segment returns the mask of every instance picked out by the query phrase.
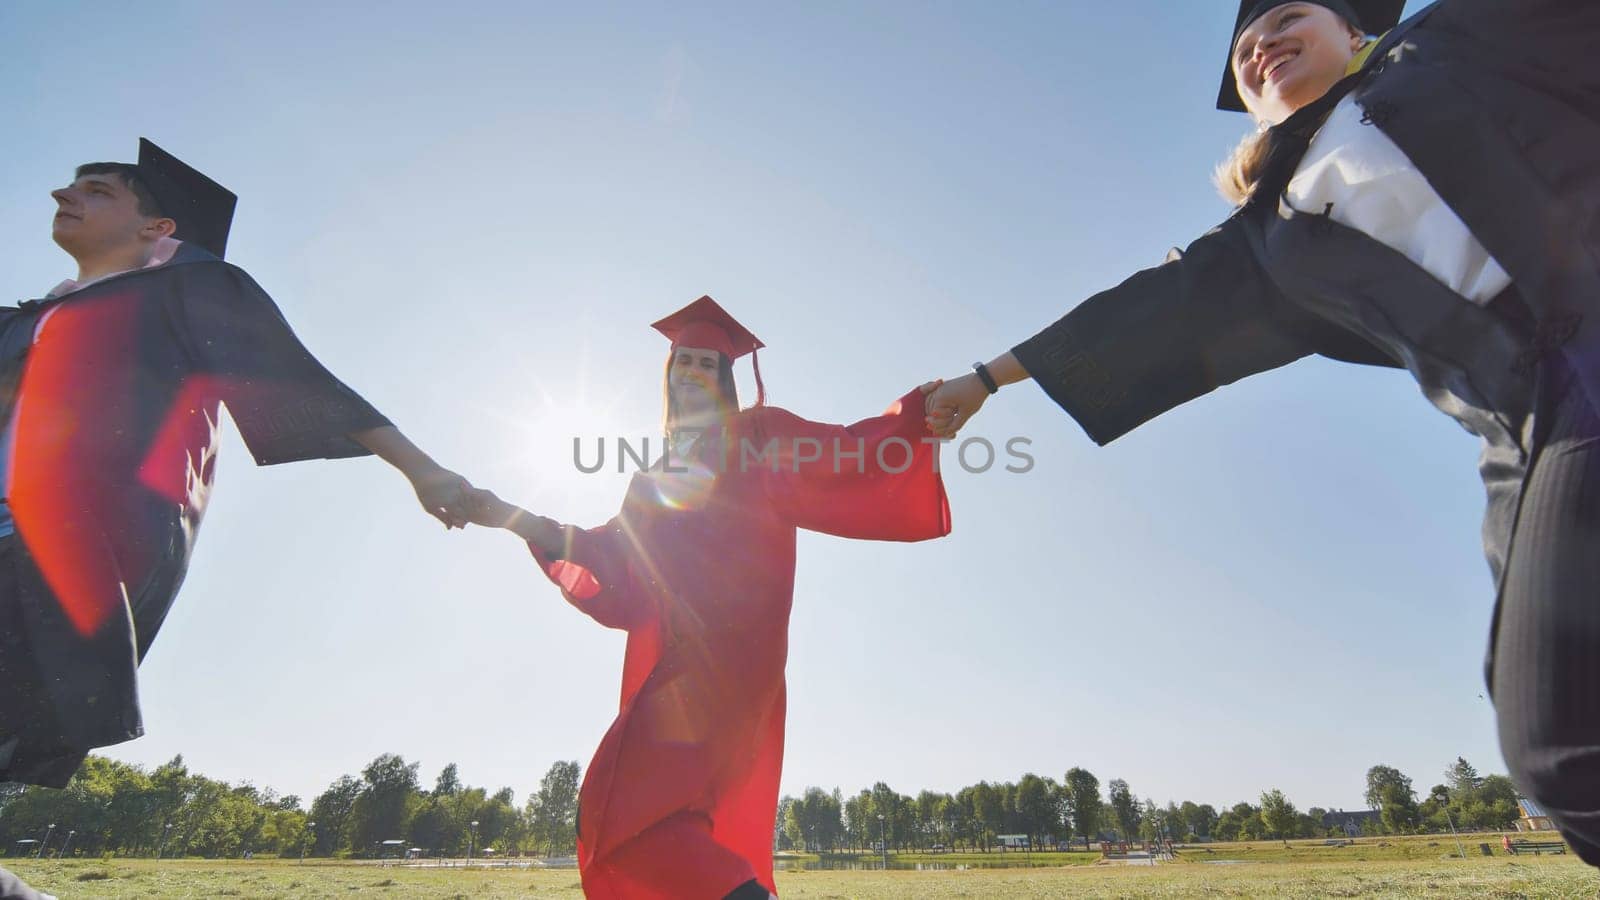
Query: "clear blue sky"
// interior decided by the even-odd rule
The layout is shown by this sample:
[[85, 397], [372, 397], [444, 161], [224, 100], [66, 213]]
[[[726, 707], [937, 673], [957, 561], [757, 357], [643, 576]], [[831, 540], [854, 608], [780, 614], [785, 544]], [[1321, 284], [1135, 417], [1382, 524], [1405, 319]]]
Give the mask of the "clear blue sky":
[[[443, 462], [535, 511], [590, 525], [615, 512], [626, 476], [577, 474], [569, 459], [574, 435], [650, 434], [658, 420], [662, 344], [646, 323], [708, 292], [767, 340], [763, 371], [775, 402], [816, 420], [870, 416], [911, 385], [993, 356], [1227, 215], [1206, 175], [1248, 124], [1211, 108], [1232, 12], [1226, 1], [1117, 3], [397, 4], [364, 13], [347, 4], [0, 4], [0, 107], [7, 111], [7, 164], [0, 168], [0, 296], [33, 297], [73, 270], [48, 236], [53, 188], [81, 161], [132, 158], [137, 136], [150, 136], [240, 193], [229, 258], [257, 276], [319, 356]], [[973, 428], [994, 440], [1026, 434], [1039, 464], [1029, 475], [949, 473], [955, 533], [943, 542], [903, 547], [803, 535], [792, 630], [786, 791], [887, 782], [905, 793], [1084, 766], [1152, 798], [1229, 804], [1278, 786], [1300, 806], [1358, 807], [1368, 766], [1394, 764], [1426, 788], [1459, 753], [1486, 771], [1502, 768], [1479, 672], [1493, 594], [1480, 549], [1476, 441], [1429, 407], [1405, 374], [1309, 360], [1220, 391], [1098, 449], [1031, 384], [1006, 390]], [[230, 429], [196, 564], [141, 676], [149, 736], [110, 752], [149, 765], [181, 752], [198, 771], [309, 796], [387, 750], [420, 762], [425, 782], [453, 760], [467, 782], [527, 793], [554, 759], [587, 759], [614, 712], [623, 640], [564, 605], [509, 536], [446, 532], [418, 511], [403, 479], [373, 459], [255, 469]]]

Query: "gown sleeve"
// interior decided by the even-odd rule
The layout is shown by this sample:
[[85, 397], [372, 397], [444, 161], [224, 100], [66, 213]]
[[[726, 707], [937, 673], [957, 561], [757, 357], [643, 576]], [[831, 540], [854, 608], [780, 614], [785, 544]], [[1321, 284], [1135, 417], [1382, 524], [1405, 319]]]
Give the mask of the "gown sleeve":
[[200, 376], [226, 405], [255, 461], [261, 466], [316, 458], [341, 458], [367, 455], [371, 452], [348, 436], [352, 433], [386, 425], [390, 421], [328, 371], [299, 340], [274, 302], [244, 271], [225, 263], [185, 265], [177, 296], [176, 325], [186, 336]]
[[1166, 411], [1246, 376], [1279, 367], [1315, 352], [1363, 362], [1390, 364], [1362, 341], [1346, 338], [1362, 347], [1326, 347], [1332, 328], [1285, 302], [1256, 259], [1243, 232], [1243, 220], [1236, 216], [1202, 237], [1161, 266], [1139, 272], [1116, 287], [1094, 295], [1041, 332], [1014, 348], [1015, 356], [1035, 382], [1099, 444], [1105, 444]]
[[536, 545], [529, 543], [530, 551], [547, 576], [561, 591], [568, 602], [606, 627], [632, 631], [650, 618], [651, 600], [636, 576], [638, 553], [628, 532], [624, 515], [619, 515], [604, 525], [586, 530], [569, 529], [567, 545], [555, 554], [548, 554]]
[[879, 416], [843, 426], [811, 422], [777, 407], [759, 407], [750, 412], [757, 417], [749, 439], [756, 445], [749, 451], [768, 450], [762, 469], [768, 498], [777, 511], [797, 527], [848, 538], [896, 541], [918, 541], [944, 536], [952, 529], [949, 508], [939, 468], [939, 443], [927, 434], [922, 392], [913, 389]]

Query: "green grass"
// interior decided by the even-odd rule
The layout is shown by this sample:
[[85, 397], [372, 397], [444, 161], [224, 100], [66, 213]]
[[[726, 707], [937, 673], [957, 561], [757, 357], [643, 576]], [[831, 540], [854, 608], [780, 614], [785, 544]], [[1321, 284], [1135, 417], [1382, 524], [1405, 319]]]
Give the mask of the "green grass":
[[[980, 853], [982, 852], [890, 853], [892, 867], [995, 868], [1037, 867], [1042, 868], [1093, 865], [1103, 859], [1100, 853], [1040, 851], [1029, 853], [1018, 851]], [[775, 865], [778, 871], [823, 870], [854, 867], [869, 868], [879, 865], [882, 856], [871, 851], [858, 853], [816, 854], [787, 853], [775, 857]]]
[[[777, 883], [785, 900], [844, 900], [848, 898], [883, 898], [887, 900], [976, 900], [980, 898], [1250, 898], [1266, 896], [1307, 900], [1335, 897], [1406, 898], [1592, 898], [1600, 886], [1600, 875], [1571, 856], [1533, 857], [1403, 858], [1362, 860], [1330, 854], [1320, 857], [1210, 865], [1196, 861], [1150, 867], [1078, 865], [1051, 868], [950, 871], [783, 871], [781, 864]], [[417, 869], [319, 861], [301, 866], [292, 861], [8, 860], [0, 862], [41, 888], [69, 900], [115, 898], [315, 898], [360, 897], [507, 900], [526, 897], [579, 898], [581, 894], [576, 870], [458, 869]], [[1387, 850], [1410, 852], [1438, 851], [1424, 841], [1390, 840]], [[1234, 845], [1239, 858], [1267, 859], [1268, 845]]]
[[[1280, 841], [1242, 842], [1187, 846], [1179, 851], [1180, 861], [1244, 860], [1258, 862], [1364, 862], [1418, 860], [1439, 860], [1459, 856], [1457, 840], [1449, 835], [1424, 835], [1424, 836], [1356, 838], [1354, 844], [1345, 846], [1329, 846], [1322, 840], [1291, 841], [1287, 847]], [[1460, 835], [1460, 845], [1469, 857], [1481, 857], [1480, 844], [1489, 844], [1496, 857], [1503, 856], [1500, 832], [1490, 833], [1464, 833]]]

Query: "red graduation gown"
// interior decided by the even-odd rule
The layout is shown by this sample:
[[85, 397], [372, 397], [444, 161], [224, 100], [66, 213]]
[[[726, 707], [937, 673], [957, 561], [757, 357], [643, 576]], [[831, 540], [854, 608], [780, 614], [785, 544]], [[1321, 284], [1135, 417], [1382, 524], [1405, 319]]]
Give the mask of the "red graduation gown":
[[[592, 898], [719, 897], [751, 877], [773, 891], [772, 847], [783, 747], [788, 619], [792, 601], [797, 527], [853, 538], [910, 541], [941, 537], [951, 529], [948, 507], [937, 465], [937, 446], [925, 443], [923, 396], [914, 390], [880, 416], [846, 427], [809, 422], [774, 406], [738, 412], [727, 424], [725, 469], [713, 480], [653, 471], [634, 476], [620, 513], [604, 526], [574, 533], [561, 561], [541, 560], [568, 600], [602, 624], [628, 631], [619, 713], [590, 763], [580, 794], [579, 858], [586, 895]], [[642, 831], [687, 818], [748, 864], [739, 871], [693, 864], [666, 851], [672, 841], [637, 841]], [[770, 448], [774, 453], [755, 463], [755, 453]]]

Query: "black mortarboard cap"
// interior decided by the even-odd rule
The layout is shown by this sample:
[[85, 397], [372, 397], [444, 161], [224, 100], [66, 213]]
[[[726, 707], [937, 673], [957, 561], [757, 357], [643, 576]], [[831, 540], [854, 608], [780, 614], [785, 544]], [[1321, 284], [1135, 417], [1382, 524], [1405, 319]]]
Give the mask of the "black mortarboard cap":
[[[1379, 35], [1393, 28], [1400, 20], [1406, 0], [1302, 0], [1330, 9], [1369, 35]], [[1225, 61], [1223, 78], [1216, 106], [1220, 110], [1244, 112], [1246, 108], [1239, 94], [1232, 65], [1232, 54], [1239, 35], [1248, 26], [1267, 12], [1294, 0], [1241, 0], [1235, 26], [1232, 32]]]
[[237, 200], [236, 195], [147, 139], [141, 137], [136, 167], [139, 177], [161, 205], [163, 215], [173, 219], [177, 226], [175, 238], [199, 245], [219, 258], [223, 258]]

